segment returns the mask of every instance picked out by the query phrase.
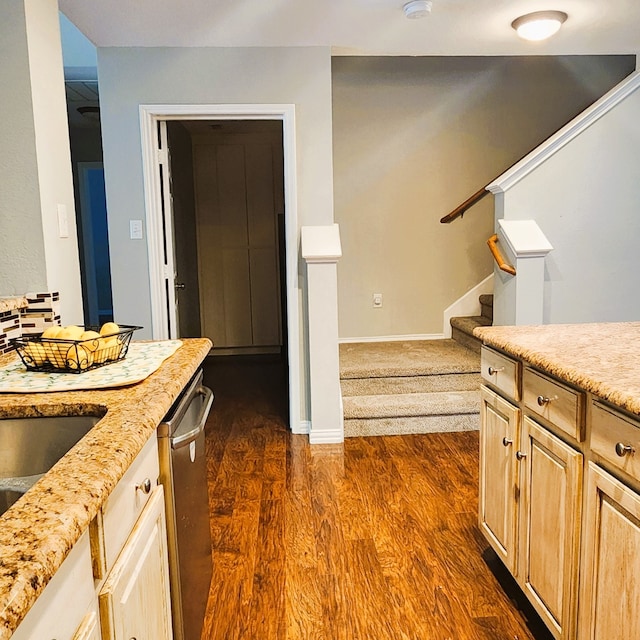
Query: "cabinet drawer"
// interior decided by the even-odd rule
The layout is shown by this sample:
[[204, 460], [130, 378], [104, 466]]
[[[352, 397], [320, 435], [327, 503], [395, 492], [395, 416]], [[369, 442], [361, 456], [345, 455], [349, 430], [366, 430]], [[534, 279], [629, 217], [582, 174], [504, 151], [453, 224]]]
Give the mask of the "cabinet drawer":
[[516, 401], [520, 400], [520, 363], [506, 356], [487, 347], [483, 346], [481, 354], [481, 374], [482, 378], [512, 399]]
[[640, 424], [611, 411], [608, 407], [597, 402], [593, 402], [592, 409], [591, 450], [615, 467], [625, 472], [636, 480], [640, 481]]
[[535, 414], [545, 419], [580, 443], [584, 437], [584, 394], [558, 382], [529, 368], [525, 368], [523, 376], [523, 399], [526, 408]]
[[[102, 529], [100, 537], [104, 556], [103, 570], [107, 572], [111, 569], [130, 532], [149, 498], [150, 493], [157, 484], [159, 473], [157, 438], [154, 433], [115, 488], [104, 504], [102, 510]], [[151, 483], [148, 489], [144, 486], [147, 480]]]

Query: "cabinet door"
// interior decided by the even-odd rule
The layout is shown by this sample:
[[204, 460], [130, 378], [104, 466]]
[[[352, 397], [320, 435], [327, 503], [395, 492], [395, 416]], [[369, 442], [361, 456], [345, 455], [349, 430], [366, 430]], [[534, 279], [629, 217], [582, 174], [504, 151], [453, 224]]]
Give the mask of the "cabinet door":
[[578, 571], [582, 490], [582, 454], [569, 446], [528, 417], [523, 420], [523, 436], [520, 454], [526, 456], [524, 479], [521, 491], [522, 497], [520, 539], [521, 552], [519, 581], [527, 596], [556, 638], [574, 638], [576, 629]]
[[640, 520], [640, 496], [594, 464], [589, 462], [586, 504], [586, 513], [582, 562], [579, 640], [632, 640], [639, 637], [640, 621]]
[[520, 411], [515, 407], [484, 386], [481, 389], [479, 526], [506, 567], [514, 574], [516, 573], [516, 553], [518, 486], [517, 470], [519, 466], [516, 462], [514, 454], [519, 444], [518, 438]]
[[172, 639], [167, 554], [163, 488], [160, 484], [153, 491], [150, 498], [105, 583], [99, 595], [100, 612], [104, 639], [112, 640], [168, 640]]
[[101, 640], [101, 635], [97, 611], [93, 610], [86, 614], [81, 624], [73, 636], [72, 640]]

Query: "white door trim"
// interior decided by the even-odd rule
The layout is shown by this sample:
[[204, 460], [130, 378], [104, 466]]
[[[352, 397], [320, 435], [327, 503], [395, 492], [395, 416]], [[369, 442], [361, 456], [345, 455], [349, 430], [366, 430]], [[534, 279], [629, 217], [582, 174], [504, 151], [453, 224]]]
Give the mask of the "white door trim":
[[194, 105], [160, 104], [156, 105], [139, 105], [140, 119], [149, 268], [152, 324], [152, 338], [157, 339], [168, 339], [167, 331], [169, 310], [166, 301], [162, 230], [161, 195], [158, 173], [156, 169], [157, 161], [156, 139], [158, 122], [162, 120], [282, 120], [283, 127], [285, 214], [286, 276], [290, 427], [294, 433], [307, 432], [301, 420], [301, 405], [300, 314], [298, 276], [298, 229], [296, 167], [295, 104], [208, 104]]

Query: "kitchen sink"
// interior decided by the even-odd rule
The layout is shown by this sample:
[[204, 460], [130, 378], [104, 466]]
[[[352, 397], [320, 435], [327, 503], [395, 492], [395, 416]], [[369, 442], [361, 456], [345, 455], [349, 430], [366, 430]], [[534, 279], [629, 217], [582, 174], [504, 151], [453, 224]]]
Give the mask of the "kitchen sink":
[[0, 419], [0, 515], [5, 511], [63, 456], [101, 419], [96, 416], [57, 416], [48, 417]]

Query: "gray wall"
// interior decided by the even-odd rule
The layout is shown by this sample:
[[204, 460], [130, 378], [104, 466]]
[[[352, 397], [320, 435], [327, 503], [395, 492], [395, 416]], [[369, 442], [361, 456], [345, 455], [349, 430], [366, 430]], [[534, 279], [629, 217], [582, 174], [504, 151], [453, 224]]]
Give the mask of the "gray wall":
[[[481, 188], [631, 72], [636, 64], [633, 56], [587, 56], [583, 57], [477, 58], [334, 58], [333, 63], [333, 115], [335, 215], [341, 230], [343, 257], [338, 264], [340, 338], [441, 334], [443, 310], [494, 270], [485, 242], [494, 229], [492, 195], [450, 225], [439, 224], [439, 219]], [[383, 293], [383, 309], [372, 308], [372, 293]]]
[[38, 167], [35, 143], [35, 128], [33, 115], [25, 12], [23, 2], [11, 2], [2, 7], [0, 23], [0, 86], [5, 88], [0, 105], [0, 139], [2, 146], [2, 158], [0, 162], [0, 247], [0, 295], [21, 294], [38, 289], [46, 289], [47, 284], [38, 177]]
[[[320, 225], [333, 223], [333, 196], [331, 100], [331, 62], [329, 48], [223, 48], [98, 48], [98, 66], [113, 287], [114, 315], [124, 321], [146, 327], [139, 337], [149, 336], [151, 325], [149, 279], [146, 241], [129, 240], [129, 220], [145, 218], [139, 112], [139, 104], [294, 104], [296, 109], [297, 207], [299, 225]], [[300, 340], [305, 340], [306, 310], [301, 307]], [[304, 268], [300, 267], [301, 306], [304, 299]], [[306, 405], [307, 381], [302, 379], [302, 406]], [[303, 344], [300, 371], [307, 371]]]
[[[508, 219], [535, 219], [554, 248], [545, 259], [543, 323], [564, 323], [634, 321], [640, 320], [640, 253], [638, 249], [640, 236], [640, 164], [639, 160], [640, 138], [640, 89], [637, 90], [504, 193], [504, 217]], [[499, 275], [496, 279], [496, 295], [499, 302], [496, 312], [496, 323], [512, 325], [514, 318], [514, 295], [512, 279]]]
[[[3, 91], [0, 107], [0, 141], [2, 145], [0, 170], [0, 294], [20, 294], [42, 291], [60, 291], [61, 320], [65, 324], [82, 321], [82, 301], [68, 130], [57, 3], [49, 0], [15, 0], [0, 4], [0, 81]], [[58, 209], [66, 209], [68, 234], [59, 233]]]

